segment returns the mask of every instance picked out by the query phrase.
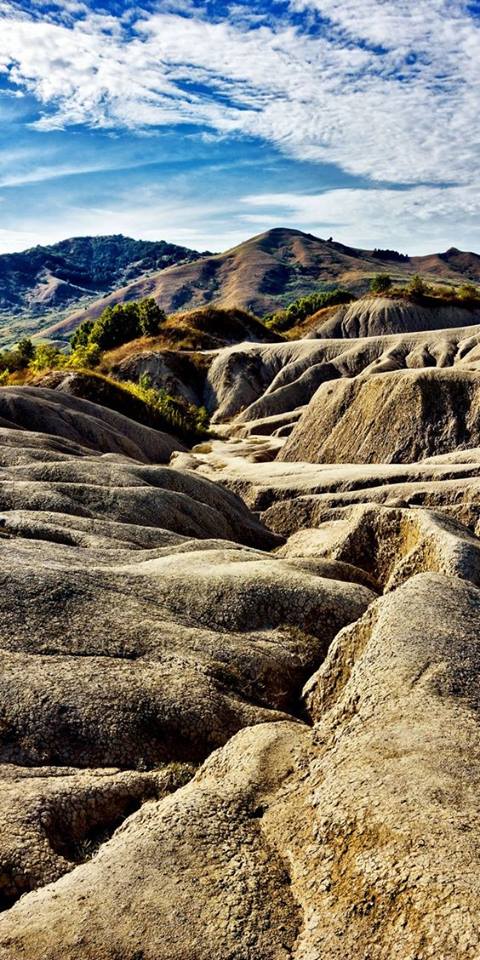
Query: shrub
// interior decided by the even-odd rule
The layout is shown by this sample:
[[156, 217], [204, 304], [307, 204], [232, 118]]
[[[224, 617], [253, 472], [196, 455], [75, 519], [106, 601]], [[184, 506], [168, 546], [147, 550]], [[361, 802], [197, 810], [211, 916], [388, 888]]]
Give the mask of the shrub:
[[416, 297], [421, 297], [427, 294], [429, 289], [428, 286], [419, 274], [415, 274], [411, 279], [407, 287], [407, 294]]
[[35, 348], [30, 338], [24, 338], [16, 345], [16, 352], [22, 366], [27, 366], [30, 361], [35, 357]]
[[155, 336], [159, 333], [161, 325], [167, 319], [165, 311], [161, 310], [156, 302], [153, 298], [146, 298], [139, 302], [139, 318], [140, 330], [143, 335], [151, 337]]
[[78, 346], [86, 346], [88, 343], [90, 334], [94, 325], [94, 320], [87, 319], [80, 324], [80, 325], [74, 332], [70, 338], [70, 343], [73, 350]]
[[480, 291], [474, 284], [470, 283], [463, 283], [456, 291], [457, 298], [463, 301], [474, 301], [480, 299]]
[[151, 384], [149, 374], [145, 373], [140, 376], [138, 383], [130, 381], [125, 381], [117, 385], [122, 387], [151, 407], [163, 417], [167, 427], [187, 441], [195, 441], [205, 438], [208, 434], [209, 417], [207, 410], [203, 407], [198, 408], [170, 395], [163, 389], [156, 389]]
[[52, 344], [41, 344], [36, 348], [34, 357], [29, 361], [28, 368], [33, 371], [38, 372], [47, 369], [60, 367], [65, 365], [65, 356]]
[[125, 304], [118, 304], [113, 307], [107, 307], [93, 325], [88, 337], [88, 343], [95, 343], [101, 351], [112, 349], [126, 342], [137, 338], [141, 334], [138, 303], [133, 302]]
[[69, 356], [68, 354], [65, 361], [65, 366], [73, 369], [83, 368], [92, 369], [98, 365], [102, 355], [100, 349], [97, 344], [91, 343], [87, 343], [86, 345], [78, 344]]
[[96, 320], [86, 320], [79, 326], [70, 339], [71, 346], [74, 350], [79, 346], [85, 347], [89, 344], [96, 344], [101, 351], [110, 350], [136, 339], [141, 336], [154, 336], [158, 334], [162, 323], [167, 319], [164, 311], [160, 309], [153, 298], [145, 298], [139, 301], [118, 304], [106, 307]]
[[6, 370], [10, 373], [19, 371], [26, 368], [35, 355], [35, 348], [32, 342], [29, 338], [25, 338], [17, 344], [16, 349], [2, 351], [0, 354], [0, 373]]
[[391, 289], [392, 285], [392, 280], [390, 275], [381, 273], [375, 275], [370, 282], [370, 291], [374, 293], [382, 293], [386, 292]]
[[265, 315], [263, 319], [264, 325], [279, 331], [286, 329], [304, 321], [324, 307], [350, 302], [355, 299], [353, 295], [347, 291], [339, 288], [330, 291], [316, 292], [298, 299], [289, 305], [286, 309]]
[[262, 322], [266, 328], [280, 331], [288, 327], [288, 323], [286, 317], [286, 311], [280, 310], [273, 313], [270, 313], [263, 316]]

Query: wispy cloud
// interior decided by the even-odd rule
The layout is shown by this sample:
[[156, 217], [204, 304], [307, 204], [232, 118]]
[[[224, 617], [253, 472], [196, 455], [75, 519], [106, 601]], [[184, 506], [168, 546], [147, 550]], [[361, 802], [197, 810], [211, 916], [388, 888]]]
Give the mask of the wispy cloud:
[[[287, 0], [282, 4], [259, 0], [254, 4], [234, 0], [228, 8], [215, 0], [164, 0], [117, 7], [117, 14], [96, 10], [85, 0], [0, 0], [0, 123], [15, 130], [0, 152], [0, 186], [4, 190], [2, 247], [56, 239], [67, 233], [119, 231], [220, 249], [245, 238], [249, 232], [283, 222], [365, 246], [394, 244], [417, 253], [453, 242], [480, 246], [477, 182], [480, 153], [478, 106], [480, 98], [480, 20], [464, 0]], [[232, 181], [231, 194], [211, 188], [221, 150], [237, 153], [242, 139], [259, 158], [266, 143], [295, 161], [299, 185], [252, 175], [255, 191], [246, 186], [237, 169], [235, 177], [218, 172], [218, 180]], [[126, 176], [125, 196], [119, 191], [113, 201], [100, 172], [137, 169], [163, 156], [161, 139], [181, 124], [181, 159], [160, 196], [132, 188], [132, 177]], [[55, 195], [47, 181], [85, 174], [92, 188], [83, 197], [87, 210], [61, 183]], [[181, 164], [191, 151], [192, 159], [208, 152], [211, 170], [208, 188], [200, 175], [191, 186], [193, 166], [185, 172]], [[45, 182], [44, 203], [32, 189], [35, 211], [15, 209], [15, 189]], [[336, 181], [349, 189], [320, 189], [326, 168], [335, 170]], [[314, 178], [302, 186], [302, 169], [318, 164], [319, 189]], [[30, 149], [23, 149], [21, 131]]]
[[451, 0], [291, 0], [290, 15], [309, 12], [320, 20], [316, 30], [286, 16], [265, 24], [260, 3], [253, 23], [244, 4], [232, 6], [229, 20], [208, 20], [193, 3], [161, 5], [162, 13], [132, 12], [130, 18], [96, 14], [83, 4], [62, 5], [61, 16], [20, 13], [18, 5], [2, 5], [6, 23], [0, 37], [0, 67], [13, 85], [32, 92], [44, 109], [36, 125], [41, 131], [81, 124], [104, 128], [156, 127], [181, 123], [195, 124], [223, 134], [257, 136], [269, 141], [291, 156], [337, 164], [345, 170], [378, 181], [411, 183], [455, 181], [468, 184], [476, 174], [480, 157], [478, 126], [480, 31], [465, 2]]
[[293, 193], [255, 194], [241, 198], [247, 212], [241, 218], [252, 227], [264, 228], [275, 220], [279, 223], [288, 224], [314, 230], [325, 236], [332, 234], [338, 240], [350, 244], [353, 237], [358, 245], [367, 248], [391, 244], [393, 239], [406, 253], [421, 254], [450, 246], [460, 223], [463, 232], [469, 235], [476, 247], [480, 247], [480, 196], [476, 187], [462, 185], [454, 187], [417, 186], [406, 190], [380, 189], [333, 189], [317, 195], [305, 195]]

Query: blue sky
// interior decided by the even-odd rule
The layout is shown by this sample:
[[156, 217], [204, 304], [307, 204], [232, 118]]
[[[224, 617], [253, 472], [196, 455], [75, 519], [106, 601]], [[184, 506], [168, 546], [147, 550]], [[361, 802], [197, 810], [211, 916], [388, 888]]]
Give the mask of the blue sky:
[[225, 3], [218, 0], [149, 0], [145, 3], [23, 0], [0, 0], [0, 253], [73, 235], [118, 232], [149, 239], [165, 239], [201, 249], [222, 250], [272, 226], [287, 225], [363, 247], [392, 246], [410, 253], [426, 253], [453, 245], [480, 251], [480, 197], [477, 174], [480, 164], [480, 3], [451, 0], [292, 0]]

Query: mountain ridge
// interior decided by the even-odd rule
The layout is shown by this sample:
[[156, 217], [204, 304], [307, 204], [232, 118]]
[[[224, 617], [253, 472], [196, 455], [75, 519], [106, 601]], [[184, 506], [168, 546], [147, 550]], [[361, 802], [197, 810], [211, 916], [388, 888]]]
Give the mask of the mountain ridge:
[[225, 308], [240, 307], [261, 316], [298, 298], [323, 288], [328, 289], [340, 284], [358, 295], [367, 292], [371, 276], [378, 272], [390, 272], [395, 279], [404, 281], [418, 272], [427, 275], [433, 280], [447, 280], [458, 283], [467, 279], [480, 281], [480, 255], [466, 252], [435, 254], [424, 257], [410, 257], [407, 262], [396, 259], [389, 261], [378, 255], [381, 251], [360, 250], [331, 240], [325, 240], [298, 230], [275, 228], [256, 236], [222, 253], [206, 256], [185, 264], [174, 266], [115, 290], [105, 298], [88, 306], [86, 311], [74, 311], [61, 322], [44, 332], [49, 336], [66, 336], [84, 319], [97, 317], [106, 306], [151, 295], [167, 313], [194, 309], [214, 303]]
[[213, 304], [227, 308], [240, 307], [259, 316], [284, 306], [301, 296], [340, 284], [356, 294], [366, 293], [372, 274], [388, 271], [397, 282], [404, 282], [417, 272], [436, 282], [480, 281], [480, 255], [452, 247], [442, 253], [411, 257], [393, 250], [366, 250], [348, 246], [330, 238], [325, 240], [300, 230], [277, 227], [255, 236], [221, 253], [201, 253], [161, 241], [138, 241], [118, 235], [69, 239], [48, 247], [35, 247], [22, 253], [0, 255], [0, 339], [5, 343], [26, 334], [65, 339], [84, 319], [97, 317], [107, 305], [152, 296], [168, 314]]

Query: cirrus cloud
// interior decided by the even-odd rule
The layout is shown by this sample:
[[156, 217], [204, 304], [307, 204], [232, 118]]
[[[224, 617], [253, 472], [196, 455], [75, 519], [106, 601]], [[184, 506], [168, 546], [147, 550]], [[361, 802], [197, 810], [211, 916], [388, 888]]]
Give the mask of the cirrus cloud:
[[[106, 129], [147, 129], [189, 123], [226, 135], [263, 138], [293, 157], [337, 165], [350, 173], [377, 181], [408, 184], [456, 182], [469, 185], [475, 176], [480, 158], [478, 123], [480, 32], [478, 22], [460, 0], [381, 0], [291, 0], [290, 15], [266, 21], [248, 18], [243, 4], [235, 6], [229, 18], [208, 18], [206, 4], [185, 4], [182, 12], [148, 12], [132, 8], [121, 17], [96, 13], [84, 3], [63, 4], [58, 15], [28, 5], [3, 3], [0, 9], [0, 70], [14, 87], [32, 93], [42, 108], [35, 126], [41, 131], [83, 125]], [[307, 13], [316, 15], [315, 30]]]

